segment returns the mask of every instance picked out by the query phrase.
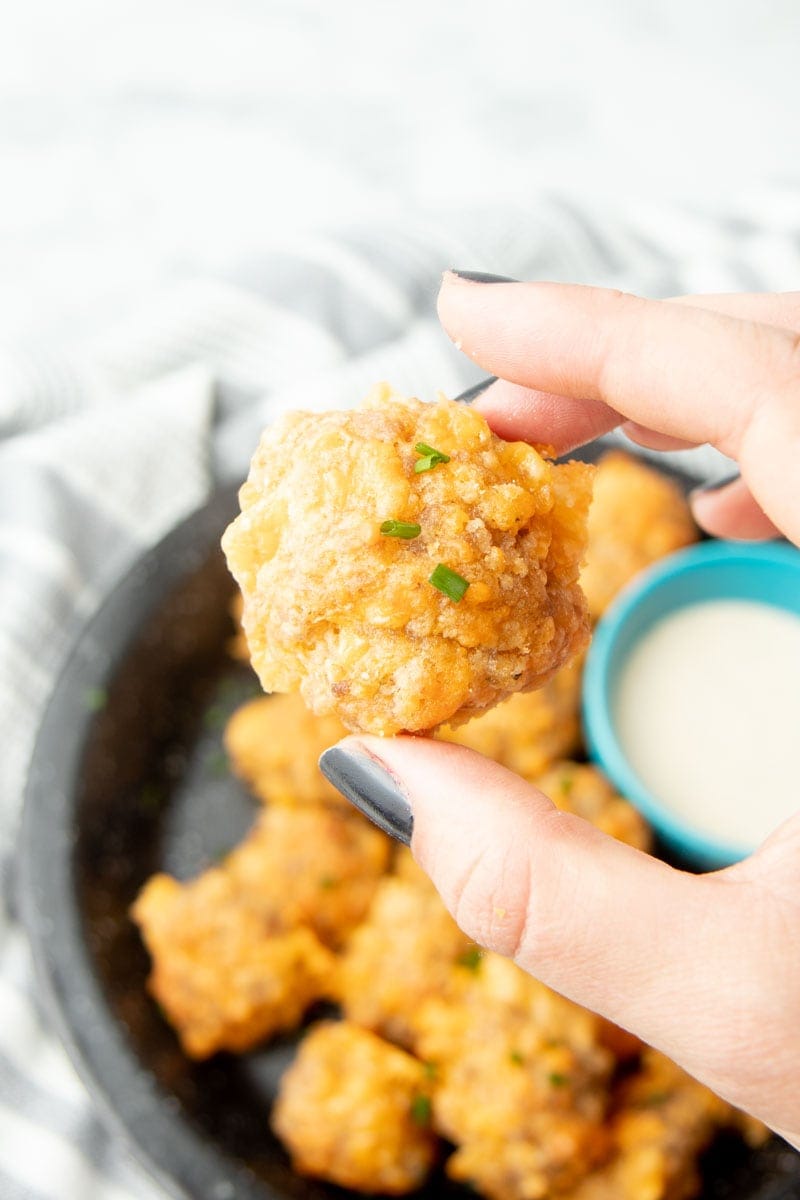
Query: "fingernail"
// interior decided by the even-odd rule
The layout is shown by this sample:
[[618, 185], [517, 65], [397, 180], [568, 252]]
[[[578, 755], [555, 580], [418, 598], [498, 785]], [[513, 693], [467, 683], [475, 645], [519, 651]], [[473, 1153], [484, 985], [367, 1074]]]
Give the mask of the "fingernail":
[[737, 481], [741, 478], [740, 472], [736, 471], [720, 479], [701, 485], [691, 490], [690, 500], [697, 496], [711, 494], [720, 490]]
[[468, 404], [472, 402], [476, 399], [492, 385], [498, 379], [494, 375], [483, 379], [454, 398], [458, 402]]
[[465, 271], [451, 268], [451, 273], [464, 280], [479, 283], [500, 283], [519, 282], [516, 280], [505, 276], [482, 272]]
[[413, 816], [410, 804], [396, 780], [380, 762], [362, 751], [334, 746], [323, 753], [319, 760], [320, 770], [341, 794], [383, 831], [406, 845], [410, 844], [413, 828]]

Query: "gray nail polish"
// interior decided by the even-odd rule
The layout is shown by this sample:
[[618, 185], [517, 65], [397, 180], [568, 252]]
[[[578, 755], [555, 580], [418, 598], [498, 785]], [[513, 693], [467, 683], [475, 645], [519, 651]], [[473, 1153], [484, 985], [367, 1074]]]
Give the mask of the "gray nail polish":
[[494, 376], [489, 376], [464, 391], [454, 398], [458, 402], [467, 404], [471, 403], [487, 390], [498, 378]]
[[741, 478], [740, 472], [736, 471], [729, 474], [720, 479], [704, 484], [702, 484], [692, 490], [691, 497], [714, 493], [735, 482]]
[[320, 770], [341, 794], [383, 831], [406, 845], [410, 844], [413, 827], [413, 816], [411, 807], [395, 779], [383, 765], [365, 753], [334, 746], [323, 753], [319, 760]]
[[465, 271], [452, 268], [452, 273], [464, 280], [479, 283], [500, 283], [519, 282], [510, 277], [477, 271]]

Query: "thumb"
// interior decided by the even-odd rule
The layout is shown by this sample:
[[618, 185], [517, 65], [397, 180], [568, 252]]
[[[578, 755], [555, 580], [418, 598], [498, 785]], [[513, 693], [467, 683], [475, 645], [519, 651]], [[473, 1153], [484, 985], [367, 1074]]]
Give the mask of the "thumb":
[[404, 820], [413, 851], [460, 927], [480, 945], [510, 957], [553, 989], [619, 1024], [660, 1049], [727, 1098], [777, 1126], [783, 1120], [780, 1080], [772, 1080], [776, 1055], [764, 1040], [775, 1035], [781, 992], [793, 1010], [800, 980], [787, 981], [776, 994], [764, 972], [778, 955], [769, 905], [747, 875], [732, 869], [700, 877], [685, 873], [611, 838], [576, 816], [560, 811], [541, 792], [501, 766], [459, 745], [411, 737], [384, 739], [361, 737], [347, 739], [322, 757], [323, 771], [365, 812], [393, 833]]

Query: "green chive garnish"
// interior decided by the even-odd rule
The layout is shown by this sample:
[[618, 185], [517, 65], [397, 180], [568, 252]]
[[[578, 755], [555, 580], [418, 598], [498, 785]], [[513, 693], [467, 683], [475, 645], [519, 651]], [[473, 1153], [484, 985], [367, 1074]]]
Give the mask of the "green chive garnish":
[[430, 1124], [431, 1114], [431, 1102], [428, 1096], [422, 1094], [418, 1094], [413, 1097], [411, 1104], [411, 1116], [413, 1121], [419, 1126], [426, 1127]]
[[476, 972], [480, 966], [483, 955], [481, 949], [476, 946], [472, 946], [462, 953], [456, 960], [459, 965]]
[[569, 1077], [563, 1073], [553, 1072], [548, 1075], [548, 1080], [551, 1086], [556, 1087], [562, 1087], [567, 1085], [569, 1081]]
[[574, 782], [574, 777], [571, 775], [564, 775], [560, 781], [559, 786], [561, 794], [565, 796], [569, 796], [573, 790]]
[[524, 1058], [522, 1054], [519, 1050], [512, 1050], [509, 1055], [511, 1063], [518, 1066], [524, 1065]]
[[106, 689], [101, 687], [89, 687], [85, 693], [85, 706], [89, 712], [99, 712], [106, 707], [108, 701], [108, 697]]
[[383, 522], [380, 527], [380, 532], [382, 535], [407, 539], [412, 539], [418, 537], [421, 531], [421, 526], [415, 523], [405, 522], [398, 520], [390, 519]]
[[415, 451], [419, 454], [423, 456], [415, 463], [414, 468], [415, 473], [420, 473], [428, 471], [441, 464], [450, 462], [450, 456], [424, 443], [419, 443], [415, 445]]
[[462, 599], [470, 585], [468, 581], [450, 568], [440, 562], [429, 578], [429, 582], [454, 602], [458, 602]]

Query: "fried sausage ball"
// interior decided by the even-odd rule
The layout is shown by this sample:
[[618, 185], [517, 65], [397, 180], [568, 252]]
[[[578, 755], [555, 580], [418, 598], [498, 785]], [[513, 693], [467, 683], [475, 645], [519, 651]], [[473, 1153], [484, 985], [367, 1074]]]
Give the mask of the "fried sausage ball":
[[553, 765], [536, 780], [536, 785], [561, 809], [575, 814], [590, 822], [602, 831], [641, 850], [648, 851], [652, 845], [651, 831], [645, 820], [634, 806], [618, 794], [608, 780], [593, 765], [563, 761]]
[[582, 660], [578, 658], [557, 673], [544, 687], [537, 691], [517, 694], [455, 729], [445, 727], [437, 733], [440, 738], [467, 746], [502, 764], [528, 780], [536, 779], [555, 760], [576, 751], [580, 740], [580, 691]]
[[317, 763], [321, 753], [345, 736], [347, 731], [338, 719], [331, 715], [318, 717], [309, 710], [297, 694], [260, 697], [243, 704], [233, 713], [226, 726], [224, 740], [234, 773], [245, 781], [259, 799], [275, 804], [292, 805], [324, 802], [344, 808], [346, 801], [320, 772]]
[[502, 442], [473, 408], [442, 398], [433, 404], [397, 397], [384, 385], [358, 411], [287, 414], [264, 433], [240, 495], [241, 513], [225, 533], [222, 546], [244, 596], [243, 621], [255, 669], [266, 691], [299, 691], [315, 713], [336, 713], [348, 729], [387, 735], [403, 731], [425, 731], [475, 714], [516, 692], [539, 687], [588, 643], [587, 607], [578, 583], [593, 469], [582, 462], [555, 466], [527, 444]]
[[607, 1083], [613, 1059], [598, 1041], [598, 1020], [537, 982], [510, 961], [488, 953], [475, 960], [472, 970], [455, 975], [445, 994], [424, 1001], [414, 1018], [414, 1049], [430, 1066], [433, 1079], [433, 1116], [435, 1129], [459, 1146], [446, 1165], [451, 1178], [470, 1181], [482, 1194], [502, 1200], [554, 1195], [571, 1186], [609, 1154], [609, 1140], [605, 1124]]
[[620, 590], [640, 571], [666, 555], [697, 540], [698, 532], [683, 492], [676, 483], [641, 460], [623, 452], [614, 450], [607, 453], [599, 461], [594, 483], [594, 493], [588, 519], [588, 544], [585, 563], [580, 578], [593, 620], [600, 617]]
[[617, 1100], [618, 1108], [611, 1125], [615, 1153], [611, 1161], [568, 1194], [568, 1200], [686, 1200], [699, 1194], [701, 1183], [697, 1168], [697, 1158], [719, 1128], [738, 1127], [757, 1145], [767, 1131], [733, 1108], [657, 1051], [647, 1048], [643, 1054], [641, 1066], [622, 1083]]
[[355, 1190], [372, 1193], [399, 1194], [414, 1190], [424, 1182], [435, 1157], [436, 1141], [429, 1128], [429, 1085], [423, 1065], [400, 1049], [345, 1021], [317, 1024], [304, 1039], [294, 1063], [284, 1075], [272, 1116], [272, 1126], [291, 1154], [293, 1167], [299, 1173], [318, 1177]]
[[474, 952], [474, 945], [453, 921], [437, 893], [424, 877], [413, 882], [397, 877], [388, 877], [379, 884], [367, 919], [353, 933], [338, 964], [333, 983], [335, 995], [348, 1019], [403, 1045], [410, 1043], [412, 1015], [423, 999], [438, 992], [445, 985], [453, 965]]
[[131, 909], [153, 961], [148, 987], [179, 1036], [184, 1051], [192, 1058], [203, 1059], [220, 1050], [243, 1052], [276, 1033], [296, 1028], [308, 1006], [326, 991], [334, 958], [309, 929], [299, 928], [278, 936], [271, 934], [256, 912], [245, 903], [227, 873], [213, 868], [186, 885], [162, 873], [151, 878]]
[[257, 911], [265, 926], [276, 932], [289, 930], [299, 925], [309, 926], [324, 943], [336, 948], [366, 914], [380, 880], [389, 863], [390, 840], [358, 814], [340, 812], [321, 806], [308, 805], [294, 809], [277, 806], [265, 809], [247, 838], [224, 859], [223, 869], [248, 904]]

